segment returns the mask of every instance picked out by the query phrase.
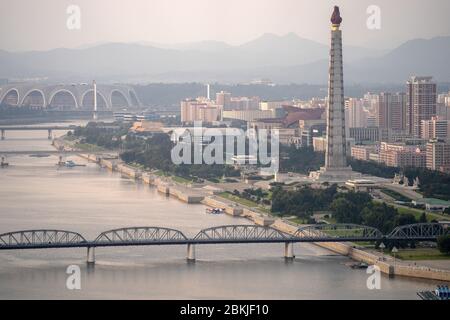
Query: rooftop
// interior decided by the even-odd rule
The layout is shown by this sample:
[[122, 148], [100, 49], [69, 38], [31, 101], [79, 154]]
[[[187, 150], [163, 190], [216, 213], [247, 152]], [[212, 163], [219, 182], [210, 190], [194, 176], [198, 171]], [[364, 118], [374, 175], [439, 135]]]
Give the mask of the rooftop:
[[432, 205], [437, 205], [450, 206], [450, 201], [440, 200], [442, 199], [428, 198], [423, 198], [415, 201], [415, 202], [420, 203]]

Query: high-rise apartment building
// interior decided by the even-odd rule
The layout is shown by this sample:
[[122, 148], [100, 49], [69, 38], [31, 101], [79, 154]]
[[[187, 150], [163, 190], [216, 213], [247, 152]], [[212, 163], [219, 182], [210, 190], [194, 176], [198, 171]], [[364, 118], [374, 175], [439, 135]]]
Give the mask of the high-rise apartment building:
[[431, 120], [422, 120], [421, 127], [421, 139], [443, 139], [445, 140], [450, 139], [450, 121], [445, 119], [445, 120], [433, 116]]
[[419, 77], [413, 76], [407, 83], [407, 128], [409, 133], [417, 137], [421, 136], [421, 124], [422, 120], [429, 120], [436, 115], [437, 88], [436, 83], [432, 82], [432, 77]]
[[216, 94], [216, 103], [217, 105], [222, 107], [223, 110], [230, 110], [231, 108], [231, 93], [230, 93], [222, 91]]
[[405, 130], [407, 121], [406, 120], [407, 111], [406, 108], [406, 93], [397, 93], [393, 94], [389, 93], [382, 93], [378, 96], [377, 103], [377, 122], [379, 127], [383, 129], [389, 129], [397, 131]]
[[431, 170], [438, 170], [444, 172], [450, 172], [450, 143], [448, 142], [437, 140], [433, 140], [426, 144], [426, 167]]
[[219, 107], [195, 100], [185, 100], [181, 102], [181, 123], [191, 123], [195, 121], [200, 121], [210, 123], [218, 120], [220, 115], [220, 111]]
[[347, 129], [352, 128], [367, 127], [367, 118], [368, 112], [364, 108], [364, 100], [360, 99], [350, 98], [345, 101], [345, 113], [346, 127]]

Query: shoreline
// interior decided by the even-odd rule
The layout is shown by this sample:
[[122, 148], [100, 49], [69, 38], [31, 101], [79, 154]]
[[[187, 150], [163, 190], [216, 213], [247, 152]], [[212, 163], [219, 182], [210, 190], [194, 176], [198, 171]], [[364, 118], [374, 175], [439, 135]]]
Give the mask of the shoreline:
[[[179, 183], [168, 177], [162, 177], [149, 172], [143, 172], [116, 159], [106, 159], [85, 153], [80, 152], [79, 156], [89, 161], [98, 163], [101, 166], [113, 171], [119, 172], [135, 180], [141, 181], [145, 184], [151, 185], [157, 188], [157, 191], [168, 196], [174, 197], [188, 204], [203, 204], [212, 208], [217, 207], [225, 209], [225, 213], [231, 215], [245, 218], [258, 225], [265, 226], [269, 226], [287, 234], [293, 234], [299, 228], [279, 218], [273, 218], [251, 209], [233, 201], [216, 196], [223, 190], [209, 189], [207, 185], [184, 184]], [[391, 264], [381, 257], [372, 253], [359, 249], [352, 245], [340, 242], [335, 243], [312, 243], [315, 245], [341, 255], [346, 256], [355, 261], [377, 266], [381, 272], [391, 277], [398, 276], [450, 282], [450, 270], [437, 269], [426, 267], [405, 265], [400, 262]]]

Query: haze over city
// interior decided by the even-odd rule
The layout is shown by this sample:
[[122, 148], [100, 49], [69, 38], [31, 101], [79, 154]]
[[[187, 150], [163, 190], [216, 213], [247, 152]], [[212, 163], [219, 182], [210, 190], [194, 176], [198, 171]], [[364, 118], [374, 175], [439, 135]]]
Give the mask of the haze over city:
[[[55, 0], [30, 1], [24, 0], [3, 0], [0, 4], [0, 17], [1, 49], [11, 51], [46, 50], [63, 47], [70, 48], [108, 42], [145, 42], [169, 44], [204, 41], [209, 40], [222, 41], [232, 45], [238, 45], [254, 39], [265, 33], [272, 33], [282, 35], [293, 32], [304, 38], [326, 44], [328, 35], [322, 24], [328, 17], [327, 9], [334, 5], [340, 5], [345, 16], [346, 44], [378, 49], [390, 49], [408, 40], [419, 38], [429, 38], [449, 35], [450, 23], [448, 16], [450, 4], [447, 0], [398, 0], [394, 1], [384, 0], [373, 1], [369, 0], [323, 0], [317, 1], [295, 0], [194, 0], [190, 1], [178, 0], [129, 0], [126, 6], [119, 0], [79, 0], [75, 1]], [[81, 8], [81, 30], [71, 31], [66, 28], [66, 8], [73, 4]], [[382, 29], [374, 31], [367, 29], [366, 22], [368, 15], [365, 10], [371, 5], [380, 6], [382, 17]]]

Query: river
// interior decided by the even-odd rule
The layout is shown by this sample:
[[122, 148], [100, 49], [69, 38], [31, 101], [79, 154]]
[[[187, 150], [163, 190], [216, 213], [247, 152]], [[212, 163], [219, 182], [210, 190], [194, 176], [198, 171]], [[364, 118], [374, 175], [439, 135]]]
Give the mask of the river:
[[[380, 290], [368, 290], [366, 283], [368, 276], [365, 270], [354, 270], [347, 266], [349, 259], [311, 244], [295, 244], [296, 260], [286, 264], [283, 257], [284, 244], [247, 244], [243, 245], [218, 245], [196, 246], [197, 261], [194, 265], [186, 263], [186, 246], [96, 248], [96, 266], [92, 268], [86, 265], [86, 249], [63, 249], [0, 251], [0, 299], [248, 299], [417, 299], [416, 291], [434, 288], [435, 282], [402, 278], [390, 279], [383, 275]], [[69, 158], [86, 167], [60, 168], [56, 166], [57, 156], [38, 158], [23, 155], [7, 157], [10, 167], [0, 169], [0, 233], [31, 229], [61, 229], [79, 232], [88, 239], [94, 239], [100, 232], [116, 228], [142, 226], [159, 226], [177, 229], [192, 237], [202, 228], [230, 224], [250, 224], [248, 220], [222, 215], [207, 215], [203, 205], [189, 205], [160, 194], [155, 189], [108, 171], [75, 156]], [[7, 132], [6, 140], [0, 141], [0, 151], [15, 150], [52, 150], [46, 131]], [[81, 290], [68, 290], [66, 286], [68, 265], [78, 265], [81, 269]]]

